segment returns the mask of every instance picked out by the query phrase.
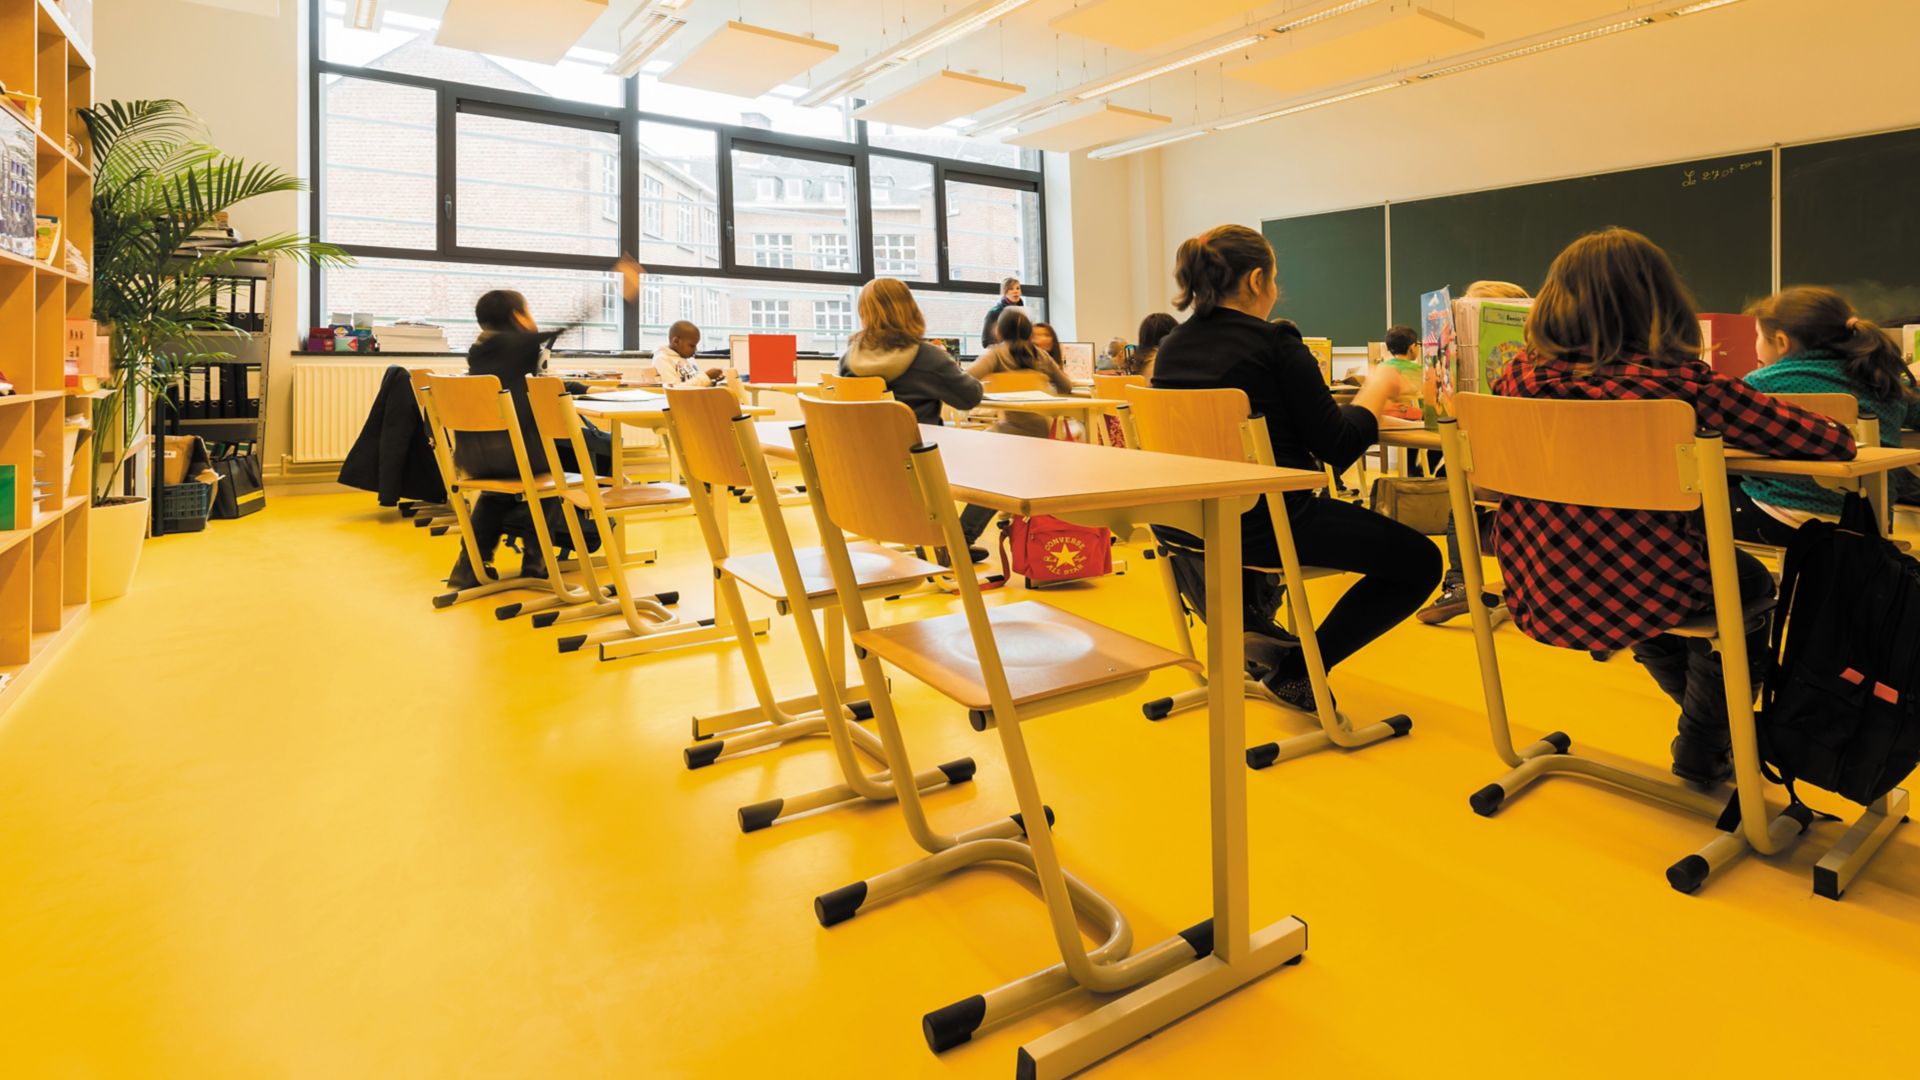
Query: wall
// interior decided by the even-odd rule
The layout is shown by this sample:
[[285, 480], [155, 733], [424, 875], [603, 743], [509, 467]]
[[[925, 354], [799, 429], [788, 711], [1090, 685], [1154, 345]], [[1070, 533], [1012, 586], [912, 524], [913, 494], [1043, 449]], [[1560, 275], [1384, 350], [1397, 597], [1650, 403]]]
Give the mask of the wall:
[[1786, 143], [1920, 125], [1920, 95], [1912, 90], [1912, 43], [1920, 38], [1920, 4], [1910, 0], [1848, 0], [1844, 3], [1750, 0], [1743, 4], [1225, 133], [1215, 134], [1137, 157], [1160, 156], [1164, 230], [1157, 247], [1169, 253], [1180, 239], [1227, 220], [1257, 226], [1260, 220], [1613, 170]]
[[[187, 0], [98, 0], [95, 21], [98, 99], [176, 98], [205, 120], [215, 145], [236, 156], [305, 176], [306, 117], [304, 21], [299, 0], [221, 0], [220, 7]], [[278, 274], [272, 318], [272, 362], [269, 369], [266, 465], [274, 472], [290, 445], [291, 350], [297, 348], [305, 287], [303, 274], [284, 266]], [[249, 202], [232, 215], [243, 236], [254, 237], [306, 229], [307, 201], [305, 194], [283, 194]]]

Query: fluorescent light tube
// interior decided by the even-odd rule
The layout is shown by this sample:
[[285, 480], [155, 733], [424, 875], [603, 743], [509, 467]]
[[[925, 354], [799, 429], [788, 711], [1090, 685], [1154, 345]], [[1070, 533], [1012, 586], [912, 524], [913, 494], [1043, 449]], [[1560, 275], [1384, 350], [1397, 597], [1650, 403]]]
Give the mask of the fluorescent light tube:
[[1088, 154], [1089, 158], [1103, 160], [1117, 158], [1193, 139], [1209, 133], [1206, 128], [1193, 130], [1166, 138], [1141, 144], [1093, 151]]
[[624, 42], [619, 57], [607, 68], [607, 73], [623, 78], [638, 74], [650, 56], [687, 25], [684, 20], [656, 13], [648, 13], [646, 24], [634, 35]]
[[1216, 125], [1214, 130], [1223, 131], [1251, 125], [1313, 109], [1362, 97], [1407, 85], [1407, 80], [1398, 80], [1297, 105], [1222, 124]]
[[906, 40], [892, 49], [870, 59], [801, 98], [798, 104], [809, 107], [822, 105], [850, 94], [885, 72], [912, 62], [932, 52], [957, 42], [1033, 1], [1031, 0], [982, 0], [968, 8]]
[[1417, 79], [1428, 80], [1479, 68], [1624, 31], [1649, 25], [1656, 21], [1649, 16], [1619, 22], [1451, 66], [1418, 74]]
[[351, 28], [369, 31], [379, 31], [384, 21], [380, 0], [352, 0], [351, 8], [348, 14], [348, 24]]
[[1111, 93], [1177, 70], [1229, 53], [1249, 47], [1263, 40], [1265, 35], [1256, 33], [1116, 79], [1076, 94], [1076, 100], [1085, 101]]
[[1347, 2], [1322, 11], [1285, 22], [1272, 28], [1272, 33], [1281, 34], [1300, 29], [1373, 4], [1378, 0], [1349, 0]]
[[1680, 17], [1730, 5], [1740, 0], [1700, 0], [1700, 2], [1692, 3], [1668, 13], [1670, 17]]

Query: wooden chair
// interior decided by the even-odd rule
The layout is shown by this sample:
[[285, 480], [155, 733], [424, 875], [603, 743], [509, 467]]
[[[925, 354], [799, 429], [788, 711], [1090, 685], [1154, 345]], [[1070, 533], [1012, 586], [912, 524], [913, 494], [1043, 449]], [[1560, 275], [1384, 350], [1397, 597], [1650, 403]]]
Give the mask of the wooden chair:
[[[798, 796], [768, 800], [741, 807], [736, 815], [742, 832], [758, 831], [782, 818], [857, 799], [884, 801], [895, 797], [889, 773], [869, 774], [855, 753], [884, 764], [886, 750], [876, 736], [853, 722], [873, 716], [863, 688], [846, 683], [844, 625], [825, 555], [819, 547], [796, 549], [772, 492], [775, 485], [754, 425], [728, 396], [711, 389], [669, 389], [669, 429], [680, 452], [720, 595], [737, 629], [748, 626], [741, 585], [774, 600], [778, 608], [791, 616], [813, 679], [815, 693], [782, 700], [775, 698], [754, 635], [741, 628], [737, 638], [756, 704], [731, 713], [694, 718], [694, 743], [683, 752], [688, 769], [705, 767], [724, 757], [809, 736], [828, 735], [843, 782]], [[875, 544], [863, 542], [848, 546], [863, 598], [884, 598], [945, 574], [944, 568]], [[713, 494], [732, 485], [754, 491], [769, 543], [765, 554], [739, 555], [731, 550], [726, 519], [729, 503]], [[917, 786], [922, 789], [970, 781], [976, 765], [964, 757], [916, 776]], [[829, 713], [822, 704], [830, 699], [840, 704]]]
[[[913, 786], [896, 786], [909, 831], [929, 857], [817, 897], [814, 910], [822, 926], [834, 926], [866, 908], [966, 867], [988, 862], [1009, 864], [1036, 876], [1062, 963], [925, 1015], [922, 1031], [935, 1052], [966, 1042], [977, 1030], [1080, 986], [1102, 993], [1126, 989], [1192, 961], [1198, 947], [1179, 934], [1130, 957], [1132, 930], [1118, 909], [1062, 869], [1051, 833], [1053, 817], [1040, 794], [1022, 727], [1042, 715], [1126, 695], [1160, 667], [1197, 667], [1193, 659], [1034, 601], [986, 607], [973, 568], [962, 559], [954, 570], [962, 611], [948, 616], [876, 627], [869, 622], [845, 533], [887, 543], [962, 550], [966, 547], [938, 448], [921, 444], [912, 411], [903, 404], [838, 402], [801, 398], [805, 427], [795, 430], [795, 448], [893, 776], [912, 773], [884, 664], [918, 679], [967, 710], [976, 727], [997, 726], [1020, 812], [1010, 820], [955, 835], [935, 833]], [[1082, 923], [1094, 929], [1101, 942], [1089, 950], [1081, 938]]]
[[1051, 392], [1052, 382], [1044, 372], [1026, 370], [995, 372], [987, 375], [981, 381], [985, 394], [1020, 393], [1038, 391]]
[[[416, 528], [426, 528], [433, 537], [442, 536], [458, 526], [458, 520], [449, 502], [425, 502], [401, 499], [396, 506], [402, 518], [411, 520]], [[432, 369], [416, 368], [408, 371], [417, 411], [421, 414], [425, 439], [431, 448], [437, 437], [426, 415], [426, 378], [433, 373]]]
[[[627, 574], [633, 563], [626, 549], [623, 530], [616, 528], [612, 518], [684, 508], [692, 502], [687, 489], [676, 484], [646, 483], [602, 485], [595, 477], [560, 473], [553, 495], [567, 508], [564, 518], [593, 600], [560, 617], [565, 621], [619, 615], [624, 625], [618, 629], [560, 637], [558, 651], [569, 654], [591, 644], [602, 649], [601, 659], [609, 659], [604, 650], [608, 644], [686, 629], [700, 624], [683, 619], [665, 606], [677, 599], [677, 593], [636, 595]], [[559, 462], [563, 445], [577, 461], [590, 468], [591, 455], [584, 436], [584, 427], [561, 378], [531, 376], [527, 381], [529, 407], [549, 462]], [[602, 564], [588, 555], [579, 517], [585, 513], [609, 551]], [[607, 569], [609, 581], [600, 581], [599, 566]], [[522, 452], [522, 469], [529, 469]]]
[[[482, 584], [474, 588], [437, 594], [432, 601], [436, 609], [514, 589], [531, 589], [550, 593], [535, 604], [551, 608], [583, 599], [565, 582], [541, 509], [541, 500], [552, 493], [552, 476], [535, 477], [529, 485], [524, 445], [512, 400], [494, 376], [444, 375], [422, 372], [415, 374], [416, 400], [422, 409], [436, 461], [469, 561]], [[488, 581], [490, 570], [482, 558], [480, 542], [472, 526], [469, 498], [484, 493], [500, 493], [527, 501], [548, 573], [544, 578], [513, 577]], [[473, 478], [458, 466], [454, 451], [459, 438], [491, 433], [508, 437], [520, 467], [520, 477], [504, 479]]]
[[[1250, 417], [1250, 404], [1244, 392], [1236, 389], [1170, 390], [1133, 386], [1125, 389], [1127, 404], [1121, 412], [1129, 446], [1160, 453], [1274, 465], [1264, 417]], [[1269, 495], [1266, 502], [1281, 557], [1279, 567], [1247, 566], [1256, 572], [1279, 574], [1286, 586], [1289, 607], [1314, 694], [1319, 731], [1247, 749], [1248, 766], [1260, 769], [1328, 747], [1356, 749], [1410, 733], [1413, 721], [1403, 714], [1357, 729], [1333, 705], [1304, 583], [1312, 578], [1330, 576], [1338, 571], [1301, 568], [1284, 498]], [[1260, 682], [1241, 673], [1194, 673], [1195, 689], [1144, 704], [1143, 712], [1149, 720], [1160, 720], [1175, 712], [1206, 705], [1208, 677], [1240, 676], [1246, 696], [1289, 711], [1298, 711]], [[1158, 542], [1162, 580], [1180, 650], [1190, 657], [1195, 655], [1187, 612], [1175, 585], [1171, 557], [1175, 553], [1204, 559], [1200, 549], [1179, 548], [1163, 539]]]
[[[1857, 397], [1844, 393], [1783, 393], [1770, 396], [1847, 426], [1852, 433], [1858, 446], [1881, 446], [1880, 422], [1876, 414], [1861, 411]], [[1870, 498], [1879, 516], [1880, 527], [1884, 532], [1891, 527], [1891, 496], [1889, 475], [1883, 472], [1876, 479]]]
[[[1798, 803], [1776, 815], [1769, 806], [1757, 743], [1745, 629], [1750, 619], [1765, 613], [1772, 601], [1743, 611], [1737, 579], [1723, 444], [1718, 433], [1698, 432], [1694, 407], [1678, 400], [1592, 402], [1511, 398], [1465, 393], [1455, 397], [1456, 417], [1440, 423], [1455, 518], [1470, 521], [1475, 484], [1517, 497], [1577, 505], [1648, 511], [1703, 512], [1715, 611], [1668, 632], [1705, 639], [1721, 656], [1732, 741], [1735, 792], [1732, 805], [1721, 794], [1702, 793], [1674, 777], [1657, 776], [1572, 752], [1571, 738], [1558, 730], [1516, 749], [1508, 716], [1489, 613], [1481, 599], [1484, 585], [1478, 529], [1459, 530], [1471, 618], [1495, 750], [1511, 771], [1470, 798], [1475, 813], [1490, 817], [1530, 783], [1544, 776], [1565, 774], [1593, 778], [1714, 821], [1727, 821], [1736, 810], [1739, 821], [1666, 871], [1673, 888], [1690, 894], [1749, 849], [1769, 856], [1787, 850], [1810, 825], [1813, 812]], [[1837, 854], [1834, 864], [1849, 879], [1875, 853], [1887, 832], [1882, 831]], [[1904, 815], [1907, 793], [1898, 790], [1867, 815]], [[1607, 447], [1607, 468], [1593, 469], [1593, 447]]]
[[[1123, 401], [1127, 387], [1144, 387], [1148, 385], [1147, 377], [1142, 375], [1105, 374], [1096, 373], [1092, 377], [1092, 396], [1097, 399]], [[1093, 441], [1093, 433], [1089, 432], [1089, 440], [1112, 446], [1125, 446], [1124, 426], [1119, 418], [1110, 413], [1101, 415], [1101, 439]]]
[[821, 377], [821, 396], [843, 401], [863, 401], [892, 400], [885, 378], [877, 376], [840, 376], [830, 373], [823, 373]]

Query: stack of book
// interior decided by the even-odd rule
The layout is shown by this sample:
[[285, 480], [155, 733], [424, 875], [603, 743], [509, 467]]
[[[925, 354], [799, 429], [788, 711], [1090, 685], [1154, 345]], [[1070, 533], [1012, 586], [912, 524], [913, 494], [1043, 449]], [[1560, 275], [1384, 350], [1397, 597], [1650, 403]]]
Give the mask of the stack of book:
[[382, 352], [393, 353], [423, 352], [428, 353], [443, 353], [450, 350], [444, 329], [437, 325], [427, 323], [402, 321], [394, 324], [374, 327], [374, 335]]

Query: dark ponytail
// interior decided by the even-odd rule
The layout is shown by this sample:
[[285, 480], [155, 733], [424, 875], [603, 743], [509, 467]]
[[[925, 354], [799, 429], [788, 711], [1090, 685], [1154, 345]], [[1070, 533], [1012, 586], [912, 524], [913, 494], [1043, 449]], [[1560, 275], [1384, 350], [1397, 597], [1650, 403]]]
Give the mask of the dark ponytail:
[[1021, 369], [1037, 369], [1041, 367], [1039, 350], [1032, 342], [1033, 327], [1029, 317], [1018, 308], [1007, 307], [995, 322], [996, 343], [1006, 349], [1010, 358]]
[[1822, 349], [1841, 355], [1848, 378], [1874, 400], [1890, 401], [1912, 396], [1911, 380], [1896, 340], [1877, 324], [1859, 317], [1848, 299], [1832, 289], [1814, 286], [1790, 287], [1749, 307], [1747, 314], [1754, 316], [1765, 334], [1784, 333], [1797, 349]]
[[1271, 247], [1260, 233], [1241, 225], [1222, 225], [1181, 243], [1175, 256], [1175, 279], [1180, 291], [1172, 301], [1177, 310], [1191, 310], [1196, 316], [1206, 316], [1238, 293], [1242, 282], [1249, 273], [1264, 269], [1271, 277], [1276, 266]]

